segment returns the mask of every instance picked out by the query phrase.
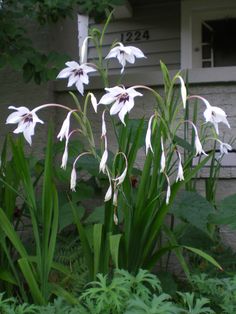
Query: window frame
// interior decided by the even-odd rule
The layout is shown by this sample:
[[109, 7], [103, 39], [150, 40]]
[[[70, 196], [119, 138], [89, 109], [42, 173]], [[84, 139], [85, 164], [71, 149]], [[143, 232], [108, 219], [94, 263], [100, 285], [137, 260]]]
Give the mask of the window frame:
[[182, 0], [181, 3], [181, 69], [204, 69], [206, 73], [208, 69], [217, 69], [223, 72], [227, 71], [231, 68], [234, 68], [234, 72], [236, 70], [235, 66], [204, 68], [202, 68], [201, 30], [202, 21], [210, 20], [214, 20], [224, 18], [225, 16], [234, 17], [236, 18], [236, 1], [234, 0], [190, 0]]

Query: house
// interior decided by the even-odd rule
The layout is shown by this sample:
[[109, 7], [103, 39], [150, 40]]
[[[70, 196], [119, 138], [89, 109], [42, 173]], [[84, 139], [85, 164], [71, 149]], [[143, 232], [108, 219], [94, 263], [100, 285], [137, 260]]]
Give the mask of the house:
[[[162, 90], [162, 78], [159, 65], [159, 59], [165, 63], [172, 74], [181, 69], [187, 74], [190, 87], [190, 93], [204, 96], [213, 105], [223, 107], [227, 113], [231, 127], [230, 131], [222, 126], [225, 141], [229, 141], [236, 133], [236, 44], [234, 39], [236, 34], [236, 0], [129, 0], [121, 7], [116, 10], [114, 19], [109, 26], [105, 37], [103, 53], [105, 57], [114, 40], [121, 41], [126, 45], [131, 45], [141, 48], [148, 58], [139, 60], [133, 65], [127, 65], [125, 72], [125, 76], [122, 83], [129, 86], [139, 84], [155, 86]], [[10, 74], [10, 80], [6, 74], [0, 72], [1, 102], [6, 106], [13, 103], [31, 105], [35, 106], [42, 103], [55, 101], [61, 103], [69, 103], [68, 90], [64, 81], [58, 81], [39, 87], [32, 85], [25, 85], [15, 78], [15, 74]], [[54, 47], [56, 50], [68, 53], [72, 59], [78, 59], [82, 41], [87, 34], [88, 27], [101, 27], [92, 20], [75, 13], [74, 19], [68, 19], [55, 27], [43, 31], [39, 37], [39, 41], [44, 46]], [[224, 162], [224, 167], [221, 172], [221, 182], [219, 196], [235, 193], [236, 173], [236, 156], [233, 151]], [[120, 74], [120, 64], [115, 60], [110, 62], [111, 86], [115, 85]], [[148, 115], [151, 111], [152, 105], [152, 99], [146, 94], [145, 103], [141, 99], [137, 111], [137, 115], [144, 112]], [[89, 86], [100, 96], [103, 92], [103, 86], [99, 77], [94, 75]], [[89, 63], [96, 57], [94, 45], [88, 41], [87, 58]], [[55, 121], [62, 121], [62, 115], [57, 110], [52, 113]], [[45, 138], [45, 129], [41, 128], [41, 133], [38, 138], [38, 142]], [[99, 118], [94, 118], [95, 127], [99, 126]]]

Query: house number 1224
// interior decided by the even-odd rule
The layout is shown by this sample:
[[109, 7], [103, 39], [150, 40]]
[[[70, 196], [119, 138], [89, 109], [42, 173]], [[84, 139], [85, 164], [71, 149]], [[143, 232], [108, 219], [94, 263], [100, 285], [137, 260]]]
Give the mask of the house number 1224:
[[129, 31], [121, 33], [121, 42], [131, 42], [144, 40], [148, 40], [150, 38], [149, 34], [149, 30], [138, 30], [134, 31]]

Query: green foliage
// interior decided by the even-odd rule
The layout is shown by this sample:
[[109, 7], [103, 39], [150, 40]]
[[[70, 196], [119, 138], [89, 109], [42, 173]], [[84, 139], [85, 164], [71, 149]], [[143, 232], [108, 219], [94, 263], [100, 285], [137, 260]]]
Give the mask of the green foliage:
[[179, 292], [177, 293], [181, 296], [182, 300], [183, 303], [186, 308], [186, 312], [188, 313], [197, 314], [209, 314], [216, 313], [208, 306], [207, 306], [210, 302], [211, 301], [206, 298], [202, 297], [200, 298], [196, 298], [194, 294], [195, 293], [191, 293], [187, 292], [185, 293]]
[[178, 218], [185, 222], [189, 225], [191, 225], [195, 227], [201, 231], [207, 234], [207, 236], [211, 236], [208, 229], [209, 219], [208, 220], [209, 215], [215, 212], [214, 207], [202, 196], [195, 192], [185, 191], [181, 191], [176, 198], [170, 212], [174, 214]]
[[23, 72], [23, 78], [26, 83], [32, 80], [37, 84], [55, 79], [59, 69], [61, 69], [64, 63], [68, 60], [68, 56], [52, 51], [46, 53], [38, 50], [35, 46], [36, 40], [29, 35], [27, 25], [36, 25], [40, 27], [44, 25], [50, 26], [51, 23], [55, 23], [67, 17], [71, 17], [74, 11], [79, 6], [81, 12], [103, 19], [106, 17], [106, 12], [112, 9], [114, 5], [120, 5], [125, 1], [119, 0], [105, 0], [101, 1], [95, 0], [57, 0], [53, 1], [49, 0], [2, 0], [0, 8], [0, 69], [6, 66], [13, 68], [14, 70]]
[[130, 314], [134, 313], [141, 314], [176, 314], [181, 312], [181, 309], [175, 305], [170, 301], [171, 297], [166, 294], [162, 294], [158, 296], [154, 295], [149, 301], [148, 299], [145, 303], [141, 298], [135, 297], [128, 302], [128, 306], [126, 312], [125, 310], [125, 314]]
[[[32, 177], [31, 169], [29, 159], [24, 155], [21, 138], [17, 143], [10, 139], [10, 147], [12, 158], [9, 163], [12, 167], [15, 179], [14, 180], [17, 184], [12, 186], [12, 181], [8, 185], [8, 179], [12, 180], [10, 174], [9, 178], [5, 178], [4, 170], [8, 168], [8, 161], [3, 158], [2, 169], [2, 177], [1, 181], [3, 185], [2, 191], [4, 200], [8, 200], [9, 191], [14, 192], [15, 197], [13, 199], [14, 203], [10, 206], [4, 201], [2, 202], [0, 210], [0, 218], [1, 222], [0, 231], [0, 244], [2, 249], [1, 268], [4, 267], [6, 271], [1, 275], [1, 279], [18, 287], [20, 296], [26, 301], [32, 298], [35, 303], [43, 304], [49, 299], [53, 292], [53, 287], [50, 282], [53, 269], [68, 276], [71, 272], [66, 268], [59, 264], [54, 264], [54, 255], [58, 230], [59, 213], [58, 206], [57, 193], [53, 179], [52, 146], [52, 134], [49, 132], [48, 142], [44, 165], [43, 166], [44, 170], [43, 181], [41, 184], [40, 202], [38, 202], [38, 194], [35, 188], [35, 182], [38, 182], [38, 177]], [[25, 219], [30, 219], [28, 227], [24, 227], [24, 232], [30, 232], [32, 244], [31, 246], [21, 238], [17, 231], [23, 220], [23, 227]], [[17, 217], [12, 210], [16, 203], [16, 196], [20, 196], [22, 201], [20, 209], [17, 209]], [[27, 296], [25, 292], [25, 286], [27, 284], [29, 291]]]
[[78, 0], [79, 7], [81, 12], [84, 13], [91, 15], [89, 16], [94, 16], [96, 21], [99, 22], [104, 21], [104, 20], [106, 17], [106, 13], [107, 13], [117, 5], [123, 5], [125, 2], [125, 0]]
[[[39, 84], [55, 78], [59, 69], [60, 69], [68, 57], [68, 56], [53, 51], [46, 53], [35, 48], [33, 41], [27, 33], [27, 28], [24, 24], [34, 23], [36, 21], [41, 21], [46, 19], [50, 19], [55, 15], [57, 19], [61, 17], [59, 12], [53, 8], [48, 7], [42, 3], [42, 1], [30, 1], [26, 0], [22, 1], [3, 0], [1, 9], [0, 10], [0, 26], [1, 30], [0, 39], [0, 69], [6, 66], [10, 67], [17, 71], [22, 71], [23, 78], [26, 83], [33, 79], [35, 83]], [[68, 14], [67, 10], [62, 8], [61, 14], [65, 15]], [[60, 9], [62, 2], [57, 4], [57, 8]], [[50, 1], [43, 1], [48, 3], [53, 3]]]
[[210, 299], [213, 306], [216, 309], [217, 313], [232, 314], [236, 312], [236, 276], [231, 277], [213, 278], [209, 277], [208, 275], [203, 273], [204, 274], [196, 275], [192, 276], [192, 281], [196, 290], [196, 291]]
[[220, 225], [226, 225], [230, 228], [234, 230], [236, 229], [236, 193], [232, 195], [228, 196], [222, 200], [217, 205], [217, 210], [215, 214], [211, 216], [211, 222]]
[[[97, 280], [91, 283], [84, 293], [82, 293], [81, 300], [87, 308], [89, 308], [92, 313], [133, 313], [137, 311], [137, 313], [164, 313], [164, 310], [177, 309], [171, 302], [165, 302], [171, 297], [165, 294], [162, 294], [162, 290], [160, 282], [155, 275], [151, 274], [145, 270], [140, 269], [135, 276], [124, 270], [116, 269], [112, 278], [110, 280], [107, 275], [97, 274]], [[161, 293], [161, 296], [152, 295], [156, 293]], [[142, 312], [140, 311], [145, 308], [147, 312]], [[172, 310], [165, 313], [175, 313]], [[158, 311], [154, 312], [153, 309], [161, 309]]]

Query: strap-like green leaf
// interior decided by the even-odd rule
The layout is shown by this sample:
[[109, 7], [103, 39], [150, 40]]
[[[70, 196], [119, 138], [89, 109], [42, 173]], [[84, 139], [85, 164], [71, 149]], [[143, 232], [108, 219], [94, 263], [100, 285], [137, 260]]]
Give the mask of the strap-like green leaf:
[[119, 250], [120, 240], [122, 235], [121, 234], [117, 234], [115, 235], [111, 235], [109, 238], [110, 250], [112, 258], [116, 268], [119, 268], [119, 259], [118, 261], [119, 255]]

